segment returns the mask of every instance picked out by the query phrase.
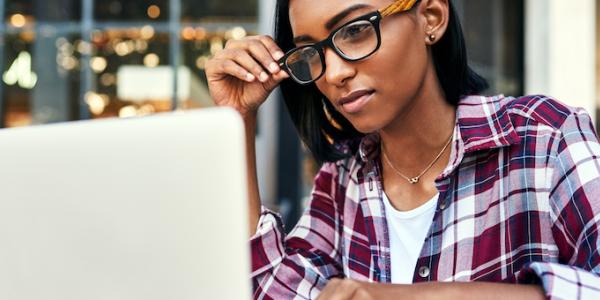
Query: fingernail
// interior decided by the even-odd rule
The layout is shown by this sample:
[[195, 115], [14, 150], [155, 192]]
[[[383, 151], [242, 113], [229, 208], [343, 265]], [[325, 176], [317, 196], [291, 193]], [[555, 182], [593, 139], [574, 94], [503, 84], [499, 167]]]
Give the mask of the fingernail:
[[268, 80], [269, 78], [269, 77], [265, 72], [261, 72], [259, 79], [260, 77], [260, 81], [264, 82]]
[[282, 58], [285, 54], [283, 52], [279, 51], [275, 53], [274, 56], [275, 60], [278, 60]]
[[272, 62], [269, 66], [269, 70], [273, 73], [277, 73], [279, 70], [279, 66], [274, 62]]
[[255, 80], [255, 76], [249, 73], [247, 73], [246, 76], [246, 80], [251, 82]]

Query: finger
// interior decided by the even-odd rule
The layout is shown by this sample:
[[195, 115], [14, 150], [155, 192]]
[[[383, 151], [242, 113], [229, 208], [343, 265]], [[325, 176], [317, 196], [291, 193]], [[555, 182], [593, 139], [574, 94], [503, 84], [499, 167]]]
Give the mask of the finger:
[[351, 296], [351, 300], [370, 300], [374, 299], [370, 293], [363, 289], [357, 289], [353, 295]]
[[339, 284], [336, 285], [336, 288], [333, 295], [332, 294], [331, 300], [349, 300], [354, 299], [354, 296], [358, 288], [358, 284], [355, 281], [347, 279], [342, 279], [344, 280], [340, 280]]
[[289, 76], [285, 71], [282, 70], [277, 73], [272, 75], [271, 74], [270, 80], [265, 83], [269, 84], [273, 84], [276, 85], [280, 83], [284, 80], [290, 77]]
[[209, 60], [206, 67], [207, 70], [214, 70], [211, 72], [207, 72], [207, 76], [210, 81], [212, 77], [213, 78], [219, 80], [225, 76], [232, 76], [237, 78], [248, 82], [252, 82], [256, 79], [255, 76], [250, 73], [245, 69], [233, 61], [229, 59], [214, 59]]
[[267, 70], [272, 74], [278, 73], [280, 71], [280, 67], [269, 50], [263, 42], [259, 40], [252, 40], [247, 43], [247, 48], [249, 53]]
[[225, 60], [223, 63], [223, 69], [224, 73], [228, 74], [237, 78], [244, 81], [251, 82], [255, 81], [256, 77], [245, 69], [235, 62], [231, 60]]
[[284, 53], [281, 49], [275, 42], [272, 37], [266, 35], [262, 35], [257, 37], [265, 46], [268, 50], [275, 61], [277, 61], [281, 59], [284, 55]]
[[319, 295], [318, 300], [348, 300], [352, 299], [352, 297], [356, 289], [356, 285], [354, 285], [352, 281], [343, 279], [333, 278], [328, 283]]
[[272, 75], [273, 79], [279, 82], [290, 77], [288, 73], [282, 70], [281, 71], [275, 74]]
[[229, 59], [235, 62], [246, 70], [261, 81], [261, 82], [265, 82], [269, 80], [269, 76], [258, 62], [245, 50], [235, 49], [228, 52]]
[[283, 80], [289, 78], [289, 75], [283, 71], [280, 71], [279, 73], [272, 75], [268, 81], [262, 84], [264, 85], [265, 90], [272, 90], [278, 86]]
[[317, 298], [317, 300], [331, 300], [339, 283], [339, 280], [335, 279], [331, 279], [322, 290]]
[[275, 42], [270, 36], [263, 35], [261, 36], [253, 36], [240, 40], [230, 40], [227, 42], [226, 49], [236, 49], [247, 50], [264, 69], [269, 71], [272, 75], [279, 73], [281, 69], [278, 62], [284, 55], [283, 51], [279, 48]]

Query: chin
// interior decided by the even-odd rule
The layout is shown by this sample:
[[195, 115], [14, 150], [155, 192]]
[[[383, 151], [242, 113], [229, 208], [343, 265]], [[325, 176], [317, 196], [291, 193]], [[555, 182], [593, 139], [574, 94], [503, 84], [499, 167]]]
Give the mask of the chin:
[[357, 131], [363, 134], [369, 134], [378, 131], [382, 128], [382, 125], [377, 122], [370, 121], [364, 120], [352, 120], [351, 123]]

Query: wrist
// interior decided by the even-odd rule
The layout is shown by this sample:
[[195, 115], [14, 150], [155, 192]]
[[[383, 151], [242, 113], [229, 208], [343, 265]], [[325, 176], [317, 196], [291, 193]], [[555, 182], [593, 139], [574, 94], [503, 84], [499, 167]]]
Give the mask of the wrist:
[[255, 124], [257, 120], [257, 116], [258, 112], [255, 110], [251, 110], [253, 111], [249, 111], [242, 113], [240, 113], [241, 116], [245, 125], [255, 125]]

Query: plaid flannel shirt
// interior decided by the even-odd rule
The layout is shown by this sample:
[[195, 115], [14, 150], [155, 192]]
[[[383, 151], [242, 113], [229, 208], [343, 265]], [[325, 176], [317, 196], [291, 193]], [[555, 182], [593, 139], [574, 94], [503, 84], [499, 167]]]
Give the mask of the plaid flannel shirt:
[[[434, 218], [422, 248], [414, 273], [414, 282], [439, 281], [477, 281], [542, 284], [548, 299], [600, 299], [600, 166], [600, 147], [589, 115], [580, 109], [573, 109], [545, 96], [529, 96], [520, 98], [471, 96], [460, 99], [449, 164], [435, 182], [440, 194]], [[379, 161], [379, 142], [376, 134], [362, 138], [357, 154], [350, 159], [324, 164], [315, 179], [311, 202], [292, 232], [285, 237], [280, 216], [264, 208], [257, 231], [250, 241], [252, 253], [252, 276], [255, 299], [315, 299], [331, 277], [344, 277], [364, 281], [390, 283], [390, 268], [402, 268], [402, 265], [390, 265], [390, 248], [382, 196], [381, 169]]]

